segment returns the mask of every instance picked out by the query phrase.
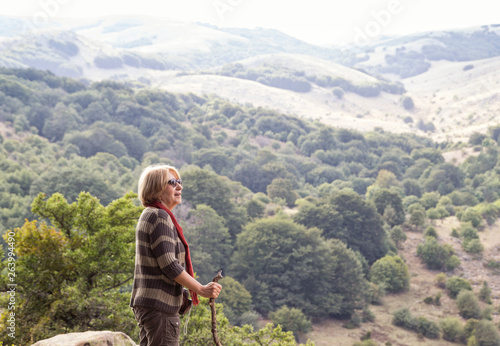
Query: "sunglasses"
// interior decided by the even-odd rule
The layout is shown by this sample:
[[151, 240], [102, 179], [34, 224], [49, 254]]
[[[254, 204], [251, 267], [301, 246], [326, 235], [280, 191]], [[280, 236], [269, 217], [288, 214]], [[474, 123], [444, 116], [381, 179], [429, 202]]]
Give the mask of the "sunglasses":
[[169, 184], [173, 186], [173, 188], [174, 186], [175, 188], [178, 183], [181, 187], [182, 185], [182, 179], [175, 179], [173, 178], [168, 181], [167, 180], [167, 184]]

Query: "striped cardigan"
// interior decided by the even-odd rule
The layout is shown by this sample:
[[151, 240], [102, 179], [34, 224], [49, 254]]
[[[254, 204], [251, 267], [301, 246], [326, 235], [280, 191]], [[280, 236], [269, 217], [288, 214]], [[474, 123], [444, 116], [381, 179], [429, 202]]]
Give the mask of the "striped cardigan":
[[136, 251], [134, 280], [130, 303], [131, 307], [139, 306], [153, 308], [168, 313], [177, 313], [183, 301], [182, 294], [183, 287], [173, 280], [185, 269], [185, 249], [169, 216], [164, 210], [147, 207], [140, 216], [136, 229]]

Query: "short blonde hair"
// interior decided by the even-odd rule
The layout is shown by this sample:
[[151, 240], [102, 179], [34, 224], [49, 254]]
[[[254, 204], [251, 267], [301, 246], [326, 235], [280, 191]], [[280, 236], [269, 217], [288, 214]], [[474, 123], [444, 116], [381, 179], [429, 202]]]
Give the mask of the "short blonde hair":
[[158, 200], [158, 198], [162, 190], [166, 187], [167, 183], [167, 176], [168, 172], [172, 173], [176, 179], [181, 178], [176, 168], [172, 166], [163, 164], [157, 164], [148, 166], [144, 169], [139, 179], [138, 186], [138, 197], [144, 207], [151, 203]]

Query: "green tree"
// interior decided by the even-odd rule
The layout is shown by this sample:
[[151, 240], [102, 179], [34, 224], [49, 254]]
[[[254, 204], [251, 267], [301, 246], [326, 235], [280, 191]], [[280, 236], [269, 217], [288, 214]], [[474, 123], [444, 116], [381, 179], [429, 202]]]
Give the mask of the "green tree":
[[309, 227], [317, 227], [322, 229], [325, 237], [339, 239], [355, 251], [359, 251], [371, 264], [385, 255], [387, 251], [386, 242], [386, 235], [382, 225], [381, 217], [373, 206], [352, 190], [344, 189], [313, 205], [308, 204], [301, 207], [298, 212], [294, 217], [295, 221]]
[[228, 178], [222, 177], [212, 172], [202, 169], [194, 167], [188, 169], [181, 172], [182, 178], [184, 182], [183, 197], [189, 202], [196, 206], [200, 204], [204, 204], [210, 207], [226, 220], [226, 224], [233, 239], [235, 239], [237, 234], [241, 232], [242, 227], [246, 222], [246, 215], [243, 209], [238, 207], [232, 200], [233, 194], [231, 190], [231, 186]]
[[353, 252], [338, 240], [325, 240], [317, 229], [308, 229], [289, 220], [280, 218], [258, 220], [247, 225], [236, 241], [237, 248], [232, 258], [232, 271], [236, 279], [240, 280], [250, 292], [258, 312], [265, 313], [275, 310], [284, 305], [301, 309], [307, 316], [334, 316], [349, 315], [363, 304], [366, 284], [363, 278], [361, 265]]
[[287, 306], [283, 306], [277, 310], [270, 313], [269, 316], [272, 322], [276, 325], [281, 325], [284, 331], [291, 331], [294, 335], [296, 340], [298, 340], [298, 336], [302, 333], [304, 334], [309, 332], [312, 328], [312, 324], [310, 320], [304, 315], [300, 309], [294, 308], [290, 308]]
[[396, 192], [386, 189], [380, 189], [373, 193], [372, 199], [376, 207], [377, 211], [380, 215], [384, 215], [384, 213], [388, 207], [392, 207], [394, 211], [393, 217], [387, 220], [388, 224], [392, 227], [396, 225], [402, 224], [405, 220], [405, 213], [403, 208], [402, 201], [401, 197]]
[[[125, 285], [133, 280], [135, 244], [135, 234], [134, 227], [142, 208], [133, 205], [136, 195], [130, 193], [105, 207], [94, 197], [87, 193], [81, 193], [77, 201], [70, 204], [59, 194], [55, 194], [46, 200], [42, 193], [33, 201], [32, 207], [34, 213], [44, 218], [48, 218], [54, 227], [50, 226], [43, 222], [27, 221], [22, 227], [15, 230], [17, 263], [16, 281], [17, 285], [16, 328], [16, 340], [24, 344], [70, 331], [105, 330], [121, 331], [132, 336], [136, 336], [134, 319], [128, 306], [129, 296]], [[0, 318], [4, 325], [8, 315], [5, 311]], [[3, 341], [8, 339], [2, 334]]]
[[267, 195], [271, 198], [282, 198], [285, 200], [288, 207], [293, 207], [297, 198], [300, 196], [294, 190], [293, 181], [289, 179], [275, 178], [267, 188]]
[[225, 220], [220, 216], [210, 207], [200, 203], [196, 208], [189, 211], [188, 218], [183, 224], [186, 238], [189, 242], [192, 253], [192, 257], [193, 265], [199, 278], [203, 282], [210, 282], [217, 271], [228, 267], [228, 261], [232, 251], [231, 238], [228, 229], [225, 225]]
[[397, 248], [399, 248], [402, 242], [406, 241], [407, 237], [403, 230], [400, 226], [396, 226], [392, 228], [390, 232], [390, 237], [394, 242], [395, 243]]
[[399, 256], [392, 256], [386, 255], [386, 256], [376, 261], [372, 266], [370, 270], [370, 280], [378, 285], [383, 285], [388, 292], [395, 293], [400, 292], [408, 288], [410, 279], [407, 265], [404, 262]]
[[231, 321], [233, 319], [229, 318], [229, 314], [233, 314], [233, 318], [235, 322], [239, 322], [239, 317], [243, 315], [246, 312], [250, 311], [252, 302], [252, 298], [250, 294], [246, 288], [240, 283], [235, 279], [231, 277], [225, 276], [221, 282], [224, 288], [221, 292], [219, 298], [219, 302], [223, 304], [225, 313]]

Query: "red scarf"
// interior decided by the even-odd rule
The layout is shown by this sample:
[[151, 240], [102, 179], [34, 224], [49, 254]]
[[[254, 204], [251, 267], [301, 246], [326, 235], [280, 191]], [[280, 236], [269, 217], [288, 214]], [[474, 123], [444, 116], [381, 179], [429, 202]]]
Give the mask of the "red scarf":
[[[170, 217], [177, 231], [179, 237], [185, 248], [185, 258], [186, 270], [188, 274], [194, 277], [194, 273], [191, 259], [188, 244], [183, 234], [183, 231], [172, 212], [166, 208], [163, 204], [156, 200], [155, 202], [147, 204], [148, 207], [152, 207], [164, 210]], [[189, 289], [194, 306], [198, 305], [199, 301], [196, 293]]]

